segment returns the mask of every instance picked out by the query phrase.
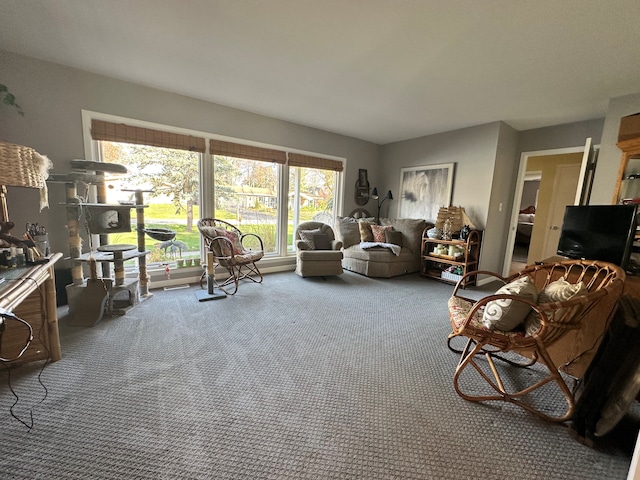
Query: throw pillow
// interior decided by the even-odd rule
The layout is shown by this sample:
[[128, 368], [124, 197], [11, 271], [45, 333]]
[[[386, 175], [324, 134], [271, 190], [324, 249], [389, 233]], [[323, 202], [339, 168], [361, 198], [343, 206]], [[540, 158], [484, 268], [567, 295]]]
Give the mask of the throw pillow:
[[320, 229], [315, 229], [311, 230], [300, 230], [298, 233], [301, 239], [307, 246], [309, 250], [315, 250], [316, 246], [314, 238], [316, 235], [320, 234]]
[[374, 240], [373, 238], [372, 227], [374, 223], [364, 220], [360, 220], [358, 223], [360, 235], [360, 242], [373, 242]]
[[[586, 295], [588, 292], [582, 281], [575, 284], [569, 283], [564, 277], [560, 277], [559, 279], [548, 284], [538, 296], [538, 305], [554, 302], [562, 302], [580, 296]], [[531, 312], [527, 317], [525, 321], [525, 329], [527, 335], [532, 335], [540, 329], [541, 324], [540, 319], [536, 312]], [[556, 312], [556, 316], [564, 314], [564, 309], [560, 309]]]
[[214, 242], [213, 246], [215, 255], [229, 257], [240, 254], [244, 251], [243, 247], [237, 232], [216, 227], [214, 228], [215, 236], [224, 237], [228, 239], [231, 243], [231, 248], [229, 248], [229, 243], [224, 241]]
[[388, 226], [372, 225], [371, 228], [373, 236], [373, 241], [376, 242], [385, 243], [386, 239], [386, 232], [392, 230], [394, 226]]
[[402, 232], [393, 230], [389, 230], [385, 231], [385, 243], [393, 244], [402, 247], [403, 245]]
[[316, 251], [317, 250], [330, 250], [332, 249], [331, 244], [331, 242], [328, 235], [326, 234], [317, 234], [313, 236]]
[[344, 249], [360, 243], [360, 239], [359, 226], [357, 220], [352, 217], [337, 217], [337, 221], [333, 228], [339, 241], [342, 241]]
[[243, 253], [244, 249], [240, 240], [240, 238], [237, 232], [229, 230], [224, 230], [224, 234], [230, 241], [232, 245], [234, 255], [238, 255]]
[[[483, 315], [483, 324], [490, 330], [510, 331], [522, 324], [530, 311], [531, 307], [527, 304], [513, 299], [501, 299], [491, 301], [486, 304]], [[538, 296], [538, 292], [536, 287], [529, 276], [524, 276], [513, 281], [505, 285], [496, 291], [496, 294], [509, 294], [536, 303]]]

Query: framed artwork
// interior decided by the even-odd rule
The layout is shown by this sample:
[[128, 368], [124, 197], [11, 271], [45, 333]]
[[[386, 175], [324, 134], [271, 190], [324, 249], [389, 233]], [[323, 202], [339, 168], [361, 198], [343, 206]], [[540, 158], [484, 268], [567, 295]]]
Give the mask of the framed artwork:
[[402, 168], [400, 180], [400, 198], [398, 210], [398, 218], [419, 218], [435, 223], [439, 209], [443, 206], [450, 206], [452, 191], [454, 168], [454, 163], [441, 164]]

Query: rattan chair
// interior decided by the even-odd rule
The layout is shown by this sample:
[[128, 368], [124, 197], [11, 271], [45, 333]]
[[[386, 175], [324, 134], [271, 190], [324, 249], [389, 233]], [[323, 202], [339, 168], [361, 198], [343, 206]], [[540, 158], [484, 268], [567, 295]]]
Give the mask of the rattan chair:
[[[256, 263], [264, 257], [264, 247], [262, 239], [254, 233], [243, 233], [235, 226], [225, 221], [212, 218], [205, 218], [198, 221], [198, 228], [204, 239], [206, 248], [213, 253], [213, 262], [227, 269], [229, 276], [222, 282], [217, 282], [214, 274], [214, 286], [232, 296], [237, 292], [240, 280], [246, 279], [259, 284], [263, 281], [263, 277]], [[246, 245], [251, 238], [259, 248], [252, 249]]]
[[[455, 391], [463, 398], [470, 401], [483, 401], [498, 400], [512, 403], [548, 420], [562, 422], [570, 419], [575, 409], [575, 388], [584, 375], [610, 322], [623, 289], [625, 274], [621, 268], [606, 262], [576, 260], [530, 266], [507, 278], [485, 271], [469, 272], [458, 282], [448, 303], [452, 332], [449, 336], [448, 347], [461, 355], [453, 380]], [[562, 277], [574, 287], [582, 281], [581, 293], [567, 300], [539, 303], [511, 294], [494, 294], [475, 301], [458, 294], [465, 276], [488, 275], [505, 285], [528, 276], [539, 293]], [[510, 331], [490, 330], [483, 315], [490, 302], [503, 302], [510, 300], [524, 306], [527, 312], [526, 325]], [[548, 409], [549, 395], [557, 397], [558, 389], [568, 406], [559, 414], [557, 404]], [[461, 349], [454, 348], [452, 341], [459, 337], [466, 338], [466, 346]], [[503, 360], [506, 364], [497, 365], [493, 359]]]

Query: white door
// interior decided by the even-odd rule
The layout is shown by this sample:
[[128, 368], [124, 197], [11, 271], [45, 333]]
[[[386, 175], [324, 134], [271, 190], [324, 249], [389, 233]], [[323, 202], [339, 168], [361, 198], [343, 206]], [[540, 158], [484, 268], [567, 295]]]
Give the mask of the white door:
[[552, 197], [550, 203], [550, 209], [546, 225], [542, 253], [538, 260], [556, 256], [566, 206], [575, 204], [576, 195], [580, 196], [580, 190], [578, 189], [580, 182], [579, 178], [581, 170], [581, 165], [575, 164], [569, 164], [567, 165], [558, 165], [555, 177]]
[[[588, 203], [588, 196], [590, 192], [594, 169], [589, 167], [595, 158], [591, 138], [587, 138], [585, 144], [584, 148], [574, 148], [556, 149], [547, 151], [529, 152], [523, 152], [521, 156], [518, 177], [511, 216], [511, 222], [507, 242], [503, 267], [503, 275], [508, 276], [511, 265], [520, 204], [520, 199], [522, 194], [528, 158], [533, 156], [552, 155], [570, 153], [583, 152], [583, 157], [578, 180], [576, 185], [572, 191], [573, 199], [567, 204], [584, 204]], [[559, 225], [562, 226], [562, 218]], [[549, 238], [549, 244], [553, 241]]]

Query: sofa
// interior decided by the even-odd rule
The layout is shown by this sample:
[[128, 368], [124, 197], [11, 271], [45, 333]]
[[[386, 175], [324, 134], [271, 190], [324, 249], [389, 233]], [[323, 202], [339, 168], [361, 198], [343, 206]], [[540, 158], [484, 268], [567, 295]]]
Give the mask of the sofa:
[[[374, 218], [366, 218], [338, 217], [334, 227], [336, 237], [343, 243], [343, 269], [371, 277], [388, 278], [420, 271], [421, 259], [421, 241], [424, 230], [433, 226], [422, 219], [403, 219], [381, 218], [376, 223]], [[378, 238], [373, 238], [373, 230], [378, 231]], [[367, 225], [373, 229], [370, 236]]]

